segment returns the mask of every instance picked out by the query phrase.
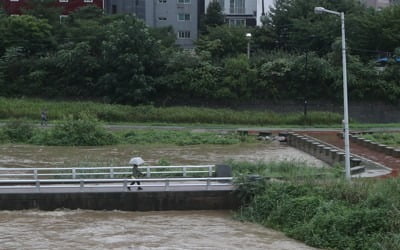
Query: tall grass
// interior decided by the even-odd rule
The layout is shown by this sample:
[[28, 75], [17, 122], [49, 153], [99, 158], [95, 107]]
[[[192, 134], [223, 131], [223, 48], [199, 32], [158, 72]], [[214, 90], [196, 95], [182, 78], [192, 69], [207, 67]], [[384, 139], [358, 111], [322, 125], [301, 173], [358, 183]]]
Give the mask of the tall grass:
[[[288, 178], [283, 181], [269, 181], [265, 179], [255, 182], [248, 179], [243, 179], [243, 183], [239, 190], [243, 199], [243, 206], [237, 214], [237, 218], [254, 222], [283, 231], [288, 235], [315, 247], [327, 249], [400, 249], [400, 179], [358, 180], [351, 182], [345, 181], [343, 177], [339, 178], [332, 177], [321, 179], [311, 175], [310, 178]], [[264, 173], [257, 169], [256, 173]], [[285, 162], [281, 167], [286, 168]]]
[[92, 102], [84, 102], [46, 101], [38, 99], [18, 99], [0, 98], [0, 119], [18, 119], [39, 120], [41, 110], [47, 109], [49, 121], [59, 120], [66, 116], [72, 115], [76, 115], [82, 111], [104, 122], [155, 122], [178, 123], [194, 123], [227, 124], [262, 125], [302, 125], [306, 124], [313, 125], [340, 125], [341, 121], [341, 115], [336, 113], [322, 112], [309, 112], [306, 121], [302, 113], [278, 114], [273, 112], [245, 111], [237, 111], [229, 109], [218, 109], [187, 107], [172, 107], [134, 106], [103, 104]]
[[376, 133], [372, 134], [369, 134], [363, 135], [364, 138], [383, 144], [391, 146], [400, 147], [400, 133]]

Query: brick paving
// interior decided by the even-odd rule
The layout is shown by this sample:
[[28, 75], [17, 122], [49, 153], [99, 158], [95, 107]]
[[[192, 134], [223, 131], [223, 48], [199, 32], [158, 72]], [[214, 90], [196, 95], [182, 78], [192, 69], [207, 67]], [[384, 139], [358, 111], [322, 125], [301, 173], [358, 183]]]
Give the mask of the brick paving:
[[[371, 160], [379, 163], [392, 169], [390, 176], [399, 176], [400, 166], [400, 158], [398, 158], [384, 154], [385, 153], [375, 151], [368, 148], [359, 144], [350, 142], [350, 149], [351, 153], [357, 154]], [[338, 132], [332, 131], [304, 131], [300, 134], [308, 135], [315, 138], [333, 145], [342, 149], [344, 149], [344, 142], [342, 138], [338, 136]]]

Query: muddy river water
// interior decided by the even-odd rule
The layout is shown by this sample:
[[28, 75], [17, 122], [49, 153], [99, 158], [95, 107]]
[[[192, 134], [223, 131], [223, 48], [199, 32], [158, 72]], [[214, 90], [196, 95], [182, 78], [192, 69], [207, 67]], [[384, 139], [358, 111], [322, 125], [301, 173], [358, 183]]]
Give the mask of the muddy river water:
[[[250, 223], [243, 223], [232, 219], [232, 214], [228, 211], [185, 211], [151, 212], [96, 211], [78, 210], [40, 211], [28, 210], [26, 211], [0, 211], [0, 249], [267, 249], [282, 250], [313, 249], [278, 232]], [[229, 159], [243, 161], [271, 161], [288, 160], [305, 161], [317, 167], [324, 165], [320, 161], [295, 149], [276, 143], [221, 146], [138, 146], [126, 145], [102, 147], [45, 147], [26, 145], [0, 145], [0, 167], [42, 167], [85, 166], [126, 165], [131, 156], [141, 156], [148, 165], [156, 165], [159, 161], [163, 160], [175, 165], [186, 164], [212, 164], [221, 163]]]

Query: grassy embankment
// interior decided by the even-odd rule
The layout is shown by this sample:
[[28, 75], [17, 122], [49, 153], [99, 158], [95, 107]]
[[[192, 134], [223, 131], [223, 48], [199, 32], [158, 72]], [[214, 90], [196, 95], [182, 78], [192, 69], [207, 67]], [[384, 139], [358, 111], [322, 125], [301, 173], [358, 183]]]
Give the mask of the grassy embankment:
[[386, 249], [391, 250], [400, 249], [400, 179], [375, 179], [371, 180], [361, 179], [346, 182], [341, 174], [333, 173], [328, 170], [323, 170], [325, 174], [315, 178], [321, 170], [310, 169], [306, 175], [302, 166], [297, 163], [284, 163], [260, 164], [234, 164], [236, 174], [246, 176], [252, 173], [257, 173], [264, 177], [277, 176], [285, 177], [276, 181], [270, 181], [270, 178], [263, 178], [256, 182], [249, 182], [246, 177], [241, 177], [239, 193], [244, 204], [237, 214], [237, 218], [257, 223], [282, 231], [291, 237], [297, 239], [315, 247], [326, 249], [354, 249], [367, 250]]
[[362, 137], [367, 139], [373, 141], [390, 146], [396, 147], [400, 147], [400, 133], [376, 133], [372, 134], [366, 134], [362, 136]]
[[138, 106], [116, 105], [105, 104], [90, 102], [67, 102], [45, 101], [37, 99], [14, 99], [0, 98], [0, 119], [4, 120], [19, 119], [39, 122], [41, 110], [47, 109], [49, 120], [53, 122], [62, 119], [71, 115], [75, 116], [83, 112], [92, 117], [96, 118], [100, 121], [108, 123], [133, 123], [162, 124], [166, 123], [173, 124], [202, 124], [234, 125], [271, 126], [303, 126], [306, 124], [313, 126], [340, 126], [342, 118], [341, 114], [326, 112], [309, 112], [306, 122], [302, 112], [286, 114], [278, 114], [273, 112], [245, 111], [237, 111], [229, 109], [220, 109], [185, 107], [166, 107], [160, 108], [152, 106]]

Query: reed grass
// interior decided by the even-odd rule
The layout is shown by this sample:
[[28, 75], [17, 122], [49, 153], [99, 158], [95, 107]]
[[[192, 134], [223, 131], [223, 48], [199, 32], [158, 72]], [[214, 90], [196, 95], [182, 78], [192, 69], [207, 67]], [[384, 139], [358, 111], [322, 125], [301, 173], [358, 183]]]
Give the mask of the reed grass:
[[327, 112], [309, 112], [306, 120], [302, 112], [281, 114], [267, 111], [262, 112], [258, 111], [238, 111], [230, 109], [217, 109], [194, 107], [165, 107], [143, 106], [132, 106], [112, 104], [104, 104], [87, 101], [83, 102], [79, 101], [72, 102], [62, 101], [47, 101], [39, 99], [20, 99], [0, 98], [0, 119], [6, 120], [15, 119], [39, 120], [41, 110], [47, 110], [49, 121], [60, 120], [71, 115], [76, 115], [83, 112], [104, 122], [128, 122], [133, 123], [150, 122], [169, 123], [232, 124], [257, 125], [340, 125], [342, 119], [340, 114]]

